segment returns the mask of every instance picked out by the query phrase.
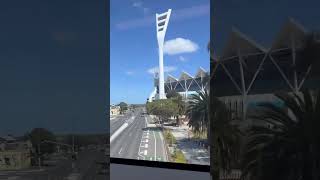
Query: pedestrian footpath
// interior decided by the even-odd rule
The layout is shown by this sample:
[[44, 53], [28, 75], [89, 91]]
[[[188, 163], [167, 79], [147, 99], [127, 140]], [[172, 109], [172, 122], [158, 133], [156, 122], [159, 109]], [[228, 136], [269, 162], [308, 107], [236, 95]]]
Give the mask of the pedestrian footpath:
[[204, 147], [200, 145], [197, 141], [190, 139], [190, 133], [187, 125], [181, 125], [180, 127], [166, 126], [165, 127], [166, 129], [170, 129], [172, 134], [175, 138], [177, 143], [178, 148], [180, 149], [185, 156], [185, 157], [188, 161], [188, 163], [194, 164], [209, 165], [210, 163], [210, 152]]

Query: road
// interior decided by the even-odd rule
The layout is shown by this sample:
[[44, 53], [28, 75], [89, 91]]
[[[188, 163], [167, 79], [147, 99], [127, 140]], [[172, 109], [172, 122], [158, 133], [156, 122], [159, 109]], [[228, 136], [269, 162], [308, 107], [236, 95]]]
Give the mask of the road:
[[143, 115], [143, 112], [146, 112], [144, 108], [137, 109], [132, 112], [128, 112], [127, 114], [115, 118], [110, 121], [111, 133], [111, 143], [110, 156], [119, 158], [134, 159], [148, 160], [167, 161], [166, 149], [164, 143], [164, 139], [161, 131], [156, 127], [151, 127], [150, 123], [150, 117], [147, 115]]
[[49, 168], [44, 168], [44, 170], [40, 171], [36, 169], [27, 171], [21, 171], [6, 173], [0, 173], [0, 180], [4, 179], [27, 180], [65, 180], [69, 177], [73, 175], [79, 176], [73, 180], [104, 180], [109, 176], [106, 174], [100, 174], [97, 172], [101, 169], [101, 165], [96, 162], [101, 162], [105, 161], [106, 155], [105, 157], [104, 153], [96, 150], [86, 150], [82, 152], [79, 152], [78, 159], [75, 163], [76, 170], [72, 169], [72, 161], [68, 159], [59, 161], [56, 166]]

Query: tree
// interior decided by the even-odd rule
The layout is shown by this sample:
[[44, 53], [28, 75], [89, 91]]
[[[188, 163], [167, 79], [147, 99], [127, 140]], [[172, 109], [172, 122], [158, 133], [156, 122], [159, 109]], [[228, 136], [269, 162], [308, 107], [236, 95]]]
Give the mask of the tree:
[[[50, 154], [54, 152], [55, 150], [55, 144], [50, 143], [46, 143], [43, 141], [55, 141], [56, 139], [54, 134], [48, 130], [43, 128], [36, 128], [32, 130], [30, 134], [30, 139], [33, 146], [36, 150], [36, 153], [41, 155], [46, 154]], [[40, 154], [39, 151], [39, 146], [40, 148]]]
[[157, 116], [160, 124], [163, 125], [164, 121], [166, 121], [170, 118], [168, 117], [177, 116], [178, 112], [178, 105], [171, 99], [160, 99], [152, 102], [149, 102], [147, 105], [147, 110], [148, 114], [151, 114]]
[[246, 144], [243, 165], [243, 176], [263, 180], [272, 179], [295, 180], [301, 179], [316, 180], [320, 179], [320, 120], [320, 94], [319, 90], [315, 91], [305, 90], [300, 94], [288, 93], [276, 93], [275, 96], [283, 103], [283, 107], [270, 103], [263, 103], [258, 106], [253, 114], [250, 114], [249, 117], [256, 122], [248, 132], [248, 141]]
[[178, 111], [177, 109], [177, 115], [175, 116], [176, 120], [176, 124], [179, 126], [181, 124], [180, 122], [180, 118], [178, 117], [184, 115], [186, 110], [185, 111], [186, 106], [181, 95], [175, 91], [171, 90], [173, 91], [169, 91], [166, 95], [168, 99], [172, 99], [173, 102], [176, 103]]
[[209, 122], [209, 95], [207, 91], [199, 91], [198, 94], [192, 94], [189, 101], [189, 105], [187, 108], [187, 115], [189, 119], [189, 121], [188, 125], [192, 128], [194, 132], [199, 133], [208, 132]]
[[[239, 128], [239, 126], [237, 123], [238, 118], [232, 110], [226, 107], [226, 105], [216, 97], [210, 94], [209, 117], [210, 121], [209, 122], [210, 129], [209, 131], [210, 153], [211, 175], [213, 180], [220, 179], [220, 173], [223, 172], [229, 173], [232, 168], [238, 164], [238, 160], [241, 155], [241, 141], [243, 134]], [[210, 69], [215, 69], [219, 65], [219, 61], [214, 57], [214, 49], [212, 46], [212, 42], [208, 41], [207, 47], [210, 57]], [[214, 80], [213, 75], [214, 75], [212, 70], [210, 77], [210, 81]], [[210, 89], [214, 89], [212, 82], [210, 84]]]
[[124, 102], [120, 102], [119, 104], [120, 108], [120, 113], [122, 114], [128, 109], [128, 105]]
[[219, 179], [220, 173], [224, 172], [228, 173], [234, 166], [238, 164], [237, 160], [238, 160], [240, 156], [241, 140], [242, 134], [237, 123], [238, 118], [234, 114], [229, 108], [227, 108], [225, 104], [215, 97], [211, 97], [210, 102], [210, 139], [211, 149], [210, 153], [211, 159], [211, 167], [212, 167], [211, 171], [213, 178], [211, 179]]
[[319, 67], [320, 64], [318, 60], [320, 59], [320, 41], [317, 36], [320, 33], [312, 32], [306, 36], [304, 44], [301, 51], [301, 57], [303, 57], [299, 59], [296, 65], [298, 72], [301, 71], [308, 71], [309, 67], [311, 71], [311, 67], [313, 66], [317, 66], [312, 68], [313, 72], [319, 74], [319, 70], [315, 67]]

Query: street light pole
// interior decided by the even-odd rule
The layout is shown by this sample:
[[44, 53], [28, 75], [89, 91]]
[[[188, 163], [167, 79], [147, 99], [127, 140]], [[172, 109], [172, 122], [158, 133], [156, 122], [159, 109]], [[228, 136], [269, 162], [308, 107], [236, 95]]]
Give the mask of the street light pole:
[[74, 154], [75, 152], [75, 148], [74, 139], [74, 135], [73, 133], [72, 140], [72, 150]]
[[39, 169], [41, 169], [41, 160], [40, 153], [41, 155], [40, 150], [40, 141], [38, 144], [38, 159], [39, 163], [38, 161], [39, 165]]

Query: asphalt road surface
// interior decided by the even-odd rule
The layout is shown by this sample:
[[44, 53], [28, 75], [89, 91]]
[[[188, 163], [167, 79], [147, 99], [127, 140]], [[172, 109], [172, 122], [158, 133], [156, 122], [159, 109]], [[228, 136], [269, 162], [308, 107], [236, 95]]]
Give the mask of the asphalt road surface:
[[150, 127], [150, 117], [147, 115], [142, 115], [145, 111], [144, 107], [139, 109], [135, 109], [134, 112], [129, 112], [123, 116], [119, 116], [113, 119], [111, 119], [110, 123], [111, 131], [110, 129], [111, 135], [110, 156], [112, 157], [130, 159], [150, 160], [155, 161], [167, 161], [167, 157], [165, 148], [163, 135], [159, 129], [155, 127]]

